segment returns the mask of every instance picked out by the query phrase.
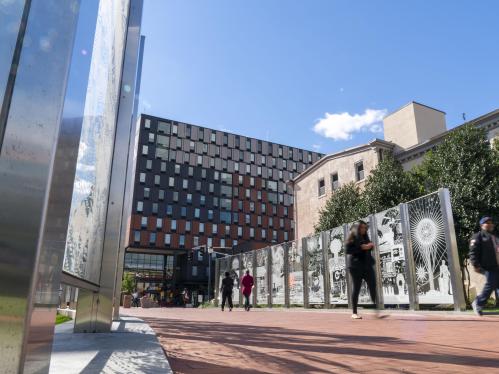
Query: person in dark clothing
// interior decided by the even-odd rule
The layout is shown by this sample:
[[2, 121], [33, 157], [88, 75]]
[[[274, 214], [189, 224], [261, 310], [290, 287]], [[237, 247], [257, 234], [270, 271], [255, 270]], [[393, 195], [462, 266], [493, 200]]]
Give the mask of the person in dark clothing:
[[470, 242], [470, 261], [476, 272], [480, 273], [485, 275], [486, 282], [482, 291], [472, 303], [473, 310], [478, 315], [482, 315], [482, 310], [491, 294], [499, 289], [499, 239], [493, 233], [495, 226], [491, 217], [483, 217], [480, 221], [481, 231], [474, 234]]
[[232, 311], [233, 307], [232, 296], [234, 281], [229, 272], [225, 272], [225, 277], [222, 281], [221, 291], [222, 295], [222, 301], [221, 310], [224, 311], [224, 309], [226, 301], [228, 302], [229, 310], [230, 311]]
[[376, 283], [374, 269], [374, 259], [370, 253], [374, 247], [373, 243], [371, 242], [367, 233], [367, 225], [365, 221], [360, 221], [352, 226], [351, 231], [346, 242], [347, 266], [351, 275], [353, 284], [352, 299], [353, 312], [352, 319], [362, 319], [357, 313], [358, 300], [363, 278], [368, 286], [371, 298], [376, 307]]
[[241, 282], [242, 286], [242, 292], [244, 296], [245, 300], [244, 306], [246, 311], [250, 311], [251, 306], [250, 302], [250, 298], [253, 286], [254, 286], [254, 280], [252, 276], [250, 275], [250, 271], [246, 269], [246, 273], [243, 277]]

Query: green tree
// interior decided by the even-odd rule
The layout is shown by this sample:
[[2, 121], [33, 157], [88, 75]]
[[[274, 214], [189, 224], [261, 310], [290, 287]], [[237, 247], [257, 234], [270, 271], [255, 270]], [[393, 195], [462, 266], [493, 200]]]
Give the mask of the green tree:
[[135, 282], [134, 278], [131, 273], [126, 273], [123, 279], [122, 284], [122, 292], [125, 292], [126, 294], [130, 294], [134, 291], [135, 287]]
[[342, 187], [335, 191], [326, 203], [325, 207], [320, 212], [320, 216], [318, 222], [314, 227], [317, 232], [325, 231], [360, 218], [364, 215], [363, 205], [361, 195], [358, 187], [352, 182], [342, 186]]
[[362, 193], [365, 212], [372, 213], [379, 212], [415, 198], [421, 195], [420, 190], [410, 174], [404, 171], [401, 164], [390, 155], [384, 158], [371, 173], [367, 179], [364, 191]]
[[415, 170], [414, 177], [419, 183], [421, 190], [431, 192], [443, 187], [448, 188], [450, 192], [460, 262], [463, 274], [467, 271], [468, 244], [471, 236], [478, 227], [478, 221], [481, 216], [486, 215], [498, 216], [499, 210], [499, 167], [498, 154], [487, 141], [485, 130], [478, 128], [470, 123], [450, 133], [442, 144], [426, 155], [421, 166]]

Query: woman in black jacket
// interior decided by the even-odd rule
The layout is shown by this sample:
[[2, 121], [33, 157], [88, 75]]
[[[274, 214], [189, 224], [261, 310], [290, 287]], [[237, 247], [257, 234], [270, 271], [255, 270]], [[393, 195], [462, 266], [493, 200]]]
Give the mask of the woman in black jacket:
[[352, 277], [353, 285], [352, 302], [353, 310], [352, 319], [362, 319], [357, 313], [358, 300], [363, 278], [368, 286], [372, 301], [376, 306], [376, 284], [375, 275], [373, 267], [374, 263], [374, 259], [370, 253], [374, 247], [373, 243], [371, 242], [367, 233], [367, 224], [363, 221], [359, 221], [352, 226], [350, 233], [346, 242], [347, 266]]

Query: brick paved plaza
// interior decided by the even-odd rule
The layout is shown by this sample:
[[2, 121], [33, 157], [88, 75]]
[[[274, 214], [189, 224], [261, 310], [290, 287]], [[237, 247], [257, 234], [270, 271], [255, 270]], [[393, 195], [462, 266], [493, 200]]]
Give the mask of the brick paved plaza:
[[231, 312], [222, 312], [217, 309], [137, 309], [122, 309], [122, 314], [137, 316], [144, 319], [155, 330], [175, 373], [384, 373], [499, 373], [499, 316], [487, 316], [480, 318], [469, 314], [400, 312], [387, 314], [385, 319], [378, 319], [365, 311], [363, 320], [352, 321], [349, 313], [336, 311], [270, 310], [254, 310], [248, 313], [238, 309]]

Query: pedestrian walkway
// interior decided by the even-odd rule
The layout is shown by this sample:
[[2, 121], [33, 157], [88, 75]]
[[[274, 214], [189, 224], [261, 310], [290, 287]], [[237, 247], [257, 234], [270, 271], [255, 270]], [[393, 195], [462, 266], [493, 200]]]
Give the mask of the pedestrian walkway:
[[154, 332], [144, 321], [134, 317], [122, 317], [119, 321], [113, 322], [112, 333], [85, 334], [81, 333], [76, 334], [72, 333], [73, 327], [73, 322], [69, 322], [56, 326], [50, 369], [50, 374], [64, 374], [81, 373], [85, 374], [108, 373], [128, 373], [163, 374], [172, 373], [169, 364]]
[[154, 329], [175, 373], [217, 374], [234, 373], [412, 373], [467, 373], [474, 372], [499, 373], [499, 342], [497, 335], [499, 324], [499, 316], [477, 317], [468, 313], [395, 312], [382, 319], [376, 319], [374, 313], [361, 312], [365, 319], [356, 321], [352, 320], [348, 311], [312, 310], [255, 310], [247, 312], [237, 308], [232, 312], [222, 312], [217, 309], [150, 309], [132, 308], [121, 312], [141, 317]]

